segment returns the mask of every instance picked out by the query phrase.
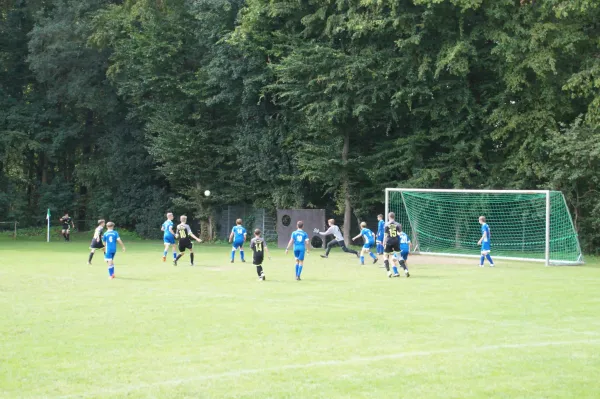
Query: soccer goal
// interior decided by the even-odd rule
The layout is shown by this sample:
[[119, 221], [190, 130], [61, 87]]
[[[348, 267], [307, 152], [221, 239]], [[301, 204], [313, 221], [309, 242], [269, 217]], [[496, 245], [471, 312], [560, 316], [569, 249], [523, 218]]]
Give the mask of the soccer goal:
[[490, 227], [493, 258], [545, 262], [546, 265], [574, 265], [583, 263], [583, 257], [575, 228], [563, 194], [557, 191], [535, 190], [526, 191], [518, 190], [483, 190], [386, 188], [385, 193], [386, 220], [388, 212], [395, 212], [397, 220], [411, 239], [415, 252], [432, 255], [480, 257], [477, 243], [481, 235], [478, 217], [485, 216]]

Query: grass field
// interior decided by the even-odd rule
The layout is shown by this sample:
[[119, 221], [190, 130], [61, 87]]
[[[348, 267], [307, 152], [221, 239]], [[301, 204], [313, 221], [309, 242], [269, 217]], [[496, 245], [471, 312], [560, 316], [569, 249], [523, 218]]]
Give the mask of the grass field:
[[356, 258], [336, 251], [329, 259], [318, 258], [319, 249], [308, 255], [301, 283], [294, 280], [293, 258], [276, 249], [272, 260], [264, 263], [268, 281], [258, 282], [252, 263], [228, 263], [229, 247], [199, 245], [194, 269], [182, 260], [178, 268], [161, 262], [161, 242], [127, 242], [127, 253], [119, 252], [115, 260], [117, 279], [110, 281], [101, 255], [97, 255], [92, 266], [86, 266], [88, 238], [79, 237], [71, 244], [0, 240], [0, 334], [0, 398], [520, 398], [599, 398], [600, 390], [600, 265], [594, 261], [579, 267], [546, 267], [536, 263], [507, 263], [498, 260], [496, 269], [474, 267], [474, 260], [411, 257], [411, 278], [387, 279], [384, 270], [372, 265], [359, 267]]

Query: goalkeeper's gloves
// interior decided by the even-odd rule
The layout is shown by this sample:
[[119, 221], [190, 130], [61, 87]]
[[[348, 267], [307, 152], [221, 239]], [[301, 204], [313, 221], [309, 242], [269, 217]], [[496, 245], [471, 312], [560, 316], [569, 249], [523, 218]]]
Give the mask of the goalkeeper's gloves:
[[313, 232], [316, 234], [317, 234], [321, 231], [317, 228], [314, 228]]

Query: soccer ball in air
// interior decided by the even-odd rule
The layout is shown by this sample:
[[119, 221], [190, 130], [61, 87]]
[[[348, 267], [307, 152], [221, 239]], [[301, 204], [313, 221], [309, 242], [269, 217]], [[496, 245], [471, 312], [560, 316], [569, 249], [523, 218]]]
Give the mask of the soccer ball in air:
[[204, 195], [207, 197], [211, 195], [209, 194], [211, 194], [209, 190], [206, 190], [204, 193]]

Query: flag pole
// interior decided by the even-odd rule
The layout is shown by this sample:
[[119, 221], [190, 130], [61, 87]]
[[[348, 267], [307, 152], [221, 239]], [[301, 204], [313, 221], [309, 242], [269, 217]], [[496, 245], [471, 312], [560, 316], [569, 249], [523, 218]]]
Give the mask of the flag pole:
[[47, 222], [47, 242], [50, 242], [50, 210], [48, 207], [47, 214], [47, 218], [46, 216]]

